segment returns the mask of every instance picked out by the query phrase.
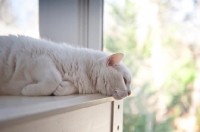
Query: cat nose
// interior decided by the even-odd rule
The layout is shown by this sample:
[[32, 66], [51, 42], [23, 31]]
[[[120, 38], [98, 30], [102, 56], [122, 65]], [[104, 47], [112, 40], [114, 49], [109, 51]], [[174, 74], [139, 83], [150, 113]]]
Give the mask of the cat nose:
[[132, 95], [131, 94], [131, 91], [128, 91], [128, 96]]

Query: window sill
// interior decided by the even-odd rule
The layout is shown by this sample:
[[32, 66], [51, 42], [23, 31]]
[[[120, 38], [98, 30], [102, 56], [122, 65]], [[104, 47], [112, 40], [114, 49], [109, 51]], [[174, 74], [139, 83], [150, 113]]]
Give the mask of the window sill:
[[34, 97], [14, 96], [0, 96], [0, 127], [10, 125], [17, 122], [22, 121], [26, 121], [48, 116], [54, 114], [64, 113], [84, 108], [104, 103], [114, 101], [113, 97], [108, 97], [103, 95], [97, 94], [90, 94], [86, 95], [80, 95], [60, 96], [52, 96]]

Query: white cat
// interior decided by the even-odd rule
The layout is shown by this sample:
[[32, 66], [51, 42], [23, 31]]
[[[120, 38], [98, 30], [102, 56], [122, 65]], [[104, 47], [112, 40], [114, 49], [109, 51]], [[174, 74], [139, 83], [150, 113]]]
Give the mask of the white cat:
[[14, 36], [1, 36], [0, 39], [0, 95], [21, 95], [32, 96], [49, 95], [53, 94], [57, 96], [62, 95], [67, 95], [79, 93], [79, 94], [98, 93], [102, 93], [102, 94], [112, 96], [116, 99], [121, 99], [131, 94], [130, 87], [131, 79], [131, 75], [128, 69], [121, 61], [124, 55], [122, 53], [118, 53], [111, 55], [102, 52], [84, 48], [76, 48], [66, 44], [60, 44], [54, 43], [50, 41], [44, 40], [40, 40], [24, 36]]

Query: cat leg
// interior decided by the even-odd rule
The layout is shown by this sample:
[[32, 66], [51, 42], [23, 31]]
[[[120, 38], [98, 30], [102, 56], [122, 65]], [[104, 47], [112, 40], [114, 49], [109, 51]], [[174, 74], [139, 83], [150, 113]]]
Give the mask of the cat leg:
[[51, 95], [56, 88], [58, 86], [59, 82], [58, 80], [54, 80], [49, 79], [42, 81], [35, 84], [30, 84], [23, 88], [22, 90], [22, 94], [28, 96], [36, 96], [47, 95]]
[[78, 93], [78, 88], [74, 86], [74, 84], [72, 82], [68, 81], [62, 81], [58, 86], [54, 92], [54, 95], [58, 96], [69, 95]]
[[28, 66], [30, 73], [29, 73], [32, 79], [35, 80], [36, 83], [29, 84], [22, 89], [22, 93], [23, 95], [32, 96], [49, 95], [51, 95], [55, 90], [59, 84], [62, 80], [61, 76], [58, 70], [57, 70], [55, 65], [52, 61], [52, 60], [47, 57], [42, 56], [37, 58], [31, 61], [33, 63]]

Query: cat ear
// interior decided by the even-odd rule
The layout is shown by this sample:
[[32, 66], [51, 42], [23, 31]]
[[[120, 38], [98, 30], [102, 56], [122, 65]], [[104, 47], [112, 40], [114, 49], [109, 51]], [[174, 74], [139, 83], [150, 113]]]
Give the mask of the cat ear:
[[106, 62], [107, 67], [108, 66], [111, 66], [118, 65], [121, 61], [123, 59], [124, 55], [123, 53], [115, 53], [117, 54], [113, 54], [109, 56]]

